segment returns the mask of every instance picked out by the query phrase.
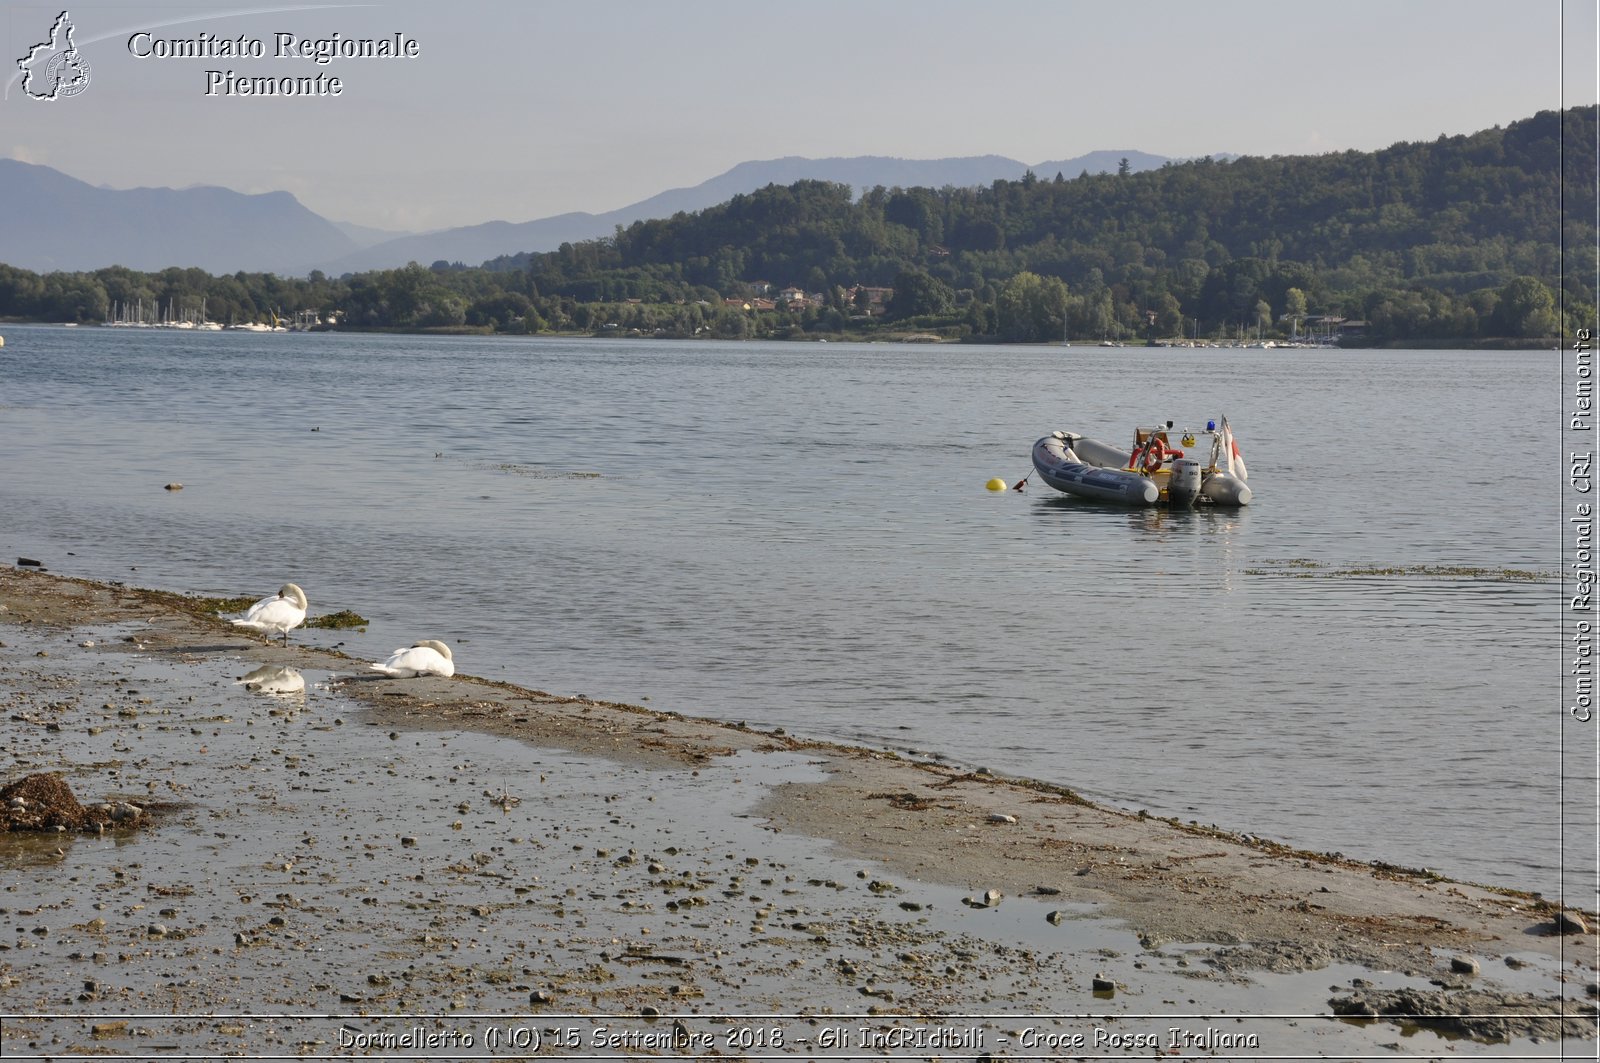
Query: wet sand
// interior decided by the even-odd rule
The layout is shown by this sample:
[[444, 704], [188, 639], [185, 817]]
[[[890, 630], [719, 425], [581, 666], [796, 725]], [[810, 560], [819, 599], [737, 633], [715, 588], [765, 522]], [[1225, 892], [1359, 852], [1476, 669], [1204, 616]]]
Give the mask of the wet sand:
[[[338, 632], [297, 630], [287, 647], [251, 638], [172, 596], [15, 569], [0, 571], [0, 694], [13, 761], [0, 785], [36, 773], [60, 773], [80, 800], [144, 807], [140, 824], [89, 833], [0, 834], [7, 930], [0, 941], [4, 1055], [262, 1053], [393, 1056], [638, 1055], [976, 1057], [987, 1054], [1100, 1057], [1550, 1053], [1559, 1042], [1592, 1055], [1596, 938], [1542, 899], [1338, 856], [1297, 852], [1245, 835], [1099, 808], [1060, 788], [782, 733], [531, 691], [470, 677], [387, 680], [337, 652]], [[308, 682], [299, 695], [264, 696], [234, 682], [263, 663], [294, 666]]]

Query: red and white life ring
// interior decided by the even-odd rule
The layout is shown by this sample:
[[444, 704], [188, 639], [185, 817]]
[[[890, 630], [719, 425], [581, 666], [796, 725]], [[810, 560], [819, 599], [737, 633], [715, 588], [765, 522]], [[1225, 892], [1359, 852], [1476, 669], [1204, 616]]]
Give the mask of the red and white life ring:
[[1143, 470], [1146, 474], [1155, 473], [1169, 459], [1181, 458], [1185, 455], [1182, 450], [1171, 448], [1160, 437], [1155, 437], [1150, 441], [1145, 450], [1142, 464]]
[[1158, 438], [1152, 440], [1146, 447], [1142, 463], [1143, 470], [1147, 475], [1156, 472], [1164, 464], [1166, 447]]

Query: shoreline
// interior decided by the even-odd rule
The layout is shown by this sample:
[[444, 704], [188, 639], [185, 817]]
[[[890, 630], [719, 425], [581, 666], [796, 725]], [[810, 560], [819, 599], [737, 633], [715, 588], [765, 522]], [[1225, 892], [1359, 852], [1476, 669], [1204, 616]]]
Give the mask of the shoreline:
[[[913, 933], [897, 921], [932, 921], [918, 933], [954, 934], [1028, 914], [1010, 933], [1024, 939], [1073, 931], [1116, 938], [1118, 958], [1137, 957], [1114, 985], [1137, 998], [1130, 977], [1149, 980], [1145, 995], [1185, 993], [1203, 970], [1208, 991], [1254, 999], [1245, 983], [1333, 968], [1365, 971], [1332, 997], [1325, 982], [1294, 1011], [1393, 1016], [1481, 1040], [1594, 1036], [1595, 914], [1568, 910], [1585, 931], [1558, 934], [1559, 907], [1535, 895], [1453, 881], [1415, 870], [1301, 851], [1242, 835], [1098, 806], [1063, 788], [897, 755], [618, 703], [563, 697], [469, 676], [388, 680], [338, 652], [305, 641], [338, 633], [295, 631], [287, 648], [244, 636], [181, 596], [18, 569], [0, 569], [0, 677], [15, 676], [10, 726], [39, 768], [55, 765], [85, 802], [132, 790], [126, 777], [155, 707], [181, 720], [157, 726], [198, 750], [143, 785], [184, 796], [183, 806], [116, 845], [176, 845], [192, 860], [206, 818], [249, 807], [268, 788], [280, 803], [302, 787], [308, 764], [373, 740], [422, 759], [432, 745], [465, 745], [513, 765], [461, 800], [419, 799], [413, 816], [464, 823], [485, 799], [503, 798], [499, 817], [532, 816], [508, 851], [543, 830], [553, 839], [582, 821], [608, 837], [567, 849], [607, 853], [579, 876], [656, 874], [654, 886], [678, 893], [663, 911], [697, 929], [692, 876], [670, 874], [671, 849], [658, 836], [726, 815], [723, 832], [755, 831], [739, 864], [764, 871], [780, 852], [790, 869], [826, 861], [858, 867], [857, 880], [792, 871], [785, 892], [845, 898], [882, 934]], [[374, 775], [366, 760], [326, 769], [327, 795], [374, 794], [374, 822], [408, 801], [418, 780], [397, 763]], [[242, 674], [260, 663], [328, 674], [296, 711], [213, 677]], [[351, 868], [370, 865], [377, 881], [400, 882], [394, 863], [417, 859], [412, 847], [350, 836]], [[189, 693], [162, 706], [129, 708], [124, 693], [147, 684], [109, 673], [125, 667], [150, 668]], [[914, 978], [894, 999], [949, 1011], [972, 986], [948, 970], [918, 993]], [[300, 728], [322, 719], [303, 751], [274, 765], [258, 749], [262, 728]], [[517, 765], [527, 760], [576, 773], [572, 791], [536, 801]], [[774, 962], [792, 946], [767, 940], [778, 922], [803, 927], [807, 918], [756, 909], [762, 960]], [[560, 916], [602, 922], [619, 916], [574, 885]], [[847, 996], [807, 981], [816, 1003], [877, 998], [846, 973]], [[1012, 1001], [1043, 1012], [1071, 1011], [1054, 992], [1036, 988]], [[212, 771], [210, 759], [237, 745], [238, 779]], [[29, 981], [60, 965], [66, 988], [83, 980], [60, 960], [30, 969]], [[741, 1004], [740, 989], [726, 987], [690, 1001]], [[595, 806], [593, 797], [614, 775], [634, 781]], [[621, 803], [637, 808], [635, 826], [601, 813]], [[18, 953], [0, 953], [0, 975], [16, 979]], [[742, 919], [729, 919], [741, 948], [754, 948]], [[1476, 1026], [1459, 1015], [1516, 1012]], [[69, 867], [90, 841], [61, 847]], [[701, 844], [708, 861], [723, 835], [711, 832]], [[828, 972], [858, 970], [863, 961], [849, 958]], [[76, 635], [128, 631], [112, 642]], [[1, 784], [20, 778], [27, 752]], [[738, 874], [737, 895], [758, 888]], [[137, 937], [151, 920], [131, 915]], [[514, 921], [494, 933], [527, 933]], [[1152, 998], [1132, 1010], [1159, 1012]]]
[[[891, 328], [859, 333], [828, 331], [738, 337], [678, 334], [648, 334], [583, 330], [526, 333], [494, 331], [485, 326], [444, 326], [421, 328], [322, 325], [288, 332], [364, 335], [402, 335], [448, 337], [493, 337], [515, 339], [602, 339], [729, 342], [816, 342], [870, 344], [924, 343], [1034, 347], [1101, 347], [1100, 341], [1083, 337], [1071, 340], [1013, 341], [990, 335], [948, 334], [937, 329]], [[1561, 350], [1563, 337], [1528, 338], [1508, 336], [1442, 339], [1430, 338], [1353, 340], [1347, 343], [1282, 349], [1286, 350], [1348, 351], [1372, 349], [1430, 351], [1438, 350], [1497, 351]], [[0, 325], [17, 325], [42, 328], [81, 327], [93, 328], [116, 327], [99, 322], [73, 323], [0, 317]], [[1132, 350], [1163, 347], [1184, 348], [1191, 346], [1184, 337], [1170, 337], [1157, 341], [1133, 340], [1118, 342], [1115, 346]], [[1205, 349], [1245, 349], [1246, 344], [1206, 341]], [[1291, 337], [1271, 337], [1279, 344], [1292, 342]]]

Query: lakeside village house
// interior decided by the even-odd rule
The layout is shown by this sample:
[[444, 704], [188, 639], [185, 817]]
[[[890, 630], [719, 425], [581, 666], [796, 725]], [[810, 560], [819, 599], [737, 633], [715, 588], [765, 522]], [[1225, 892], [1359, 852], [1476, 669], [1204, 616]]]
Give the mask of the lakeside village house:
[[[809, 309], [819, 309], [827, 304], [825, 297], [819, 293], [807, 293], [801, 288], [790, 286], [779, 291], [775, 297], [766, 297], [771, 290], [769, 281], [750, 282], [750, 287], [759, 294], [750, 298], [728, 297], [723, 300], [724, 306], [747, 311], [761, 311], [784, 310], [799, 312]], [[865, 316], [880, 316], [886, 312], [888, 302], [893, 296], [893, 288], [858, 285], [843, 290], [844, 301]]]

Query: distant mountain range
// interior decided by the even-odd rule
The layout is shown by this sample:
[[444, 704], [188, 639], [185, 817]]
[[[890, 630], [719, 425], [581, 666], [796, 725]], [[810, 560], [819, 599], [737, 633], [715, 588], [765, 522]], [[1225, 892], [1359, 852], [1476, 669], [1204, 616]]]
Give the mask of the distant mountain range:
[[912, 160], [874, 156], [820, 159], [793, 157], [743, 163], [698, 185], [666, 191], [632, 205], [601, 214], [575, 212], [519, 223], [498, 221], [419, 234], [401, 234], [323, 219], [286, 192], [249, 195], [217, 187], [110, 189], [93, 186], [48, 167], [0, 158], [0, 262], [37, 272], [93, 270], [112, 265], [153, 272], [170, 266], [197, 267], [215, 275], [240, 271], [303, 275], [316, 268], [333, 276], [442, 260], [475, 265], [502, 255], [552, 250], [561, 244], [610, 235], [618, 225], [704, 209], [765, 186], [816, 178], [850, 185], [859, 193], [874, 186], [966, 187], [1019, 178], [1031, 169], [1040, 179], [1115, 171], [1125, 158], [1132, 172], [1158, 168], [1169, 159], [1134, 150], [1106, 151], [1031, 166], [1002, 156]]
[[107, 189], [93, 186], [48, 167], [0, 158], [0, 261], [32, 271], [86, 271], [117, 265], [148, 272], [172, 266], [200, 268], [214, 274], [243, 270], [296, 274], [306, 272], [308, 262], [350, 254], [360, 243], [283, 191], [250, 196], [219, 187]]

